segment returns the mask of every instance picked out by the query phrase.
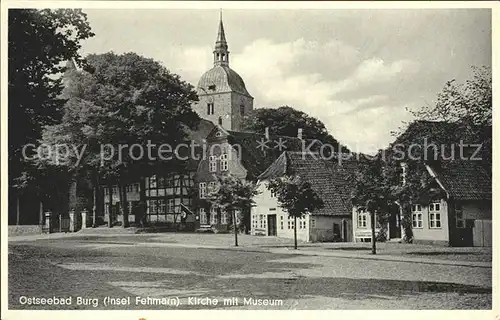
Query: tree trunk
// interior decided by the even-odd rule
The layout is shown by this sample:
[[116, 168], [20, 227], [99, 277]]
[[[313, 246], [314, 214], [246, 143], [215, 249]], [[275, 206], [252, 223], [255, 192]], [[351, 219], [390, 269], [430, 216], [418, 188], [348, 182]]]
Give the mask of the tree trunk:
[[294, 231], [294, 249], [297, 250], [297, 218], [298, 217], [294, 216], [294, 227], [293, 225]]
[[113, 198], [113, 187], [110, 183], [108, 186], [109, 191], [109, 195], [108, 212], [108, 227], [111, 228], [112, 226], [112, 220]]
[[72, 173], [70, 181], [68, 198], [69, 196], [69, 206], [68, 211], [75, 210], [76, 213], [78, 201], [77, 196], [77, 191], [78, 185], [76, 175], [75, 173]]
[[236, 214], [236, 210], [233, 209], [232, 211], [233, 213], [233, 222], [234, 230], [235, 242], [235, 246], [238, 247], [238, 236], [237, 223]]
[[139, 194], [140, 199], [139, 200], [139, 204], [138, 208], [139, 212], [138, 215], [136, 212], [136, 224], [138, 220], [139, 222], [140, 227], [144, 227], [146, 215], [146, 202], [145, 195], [146, 197], [145, 190], [145, 177], [141, 175], [140, 179]]
[[97, 191], [97, 186], [94, 186], [93, 191], [93, 199], [92, 216], [92, 227], [95, 228], [96, 226], [96, 219], [97, 213], [96, 215], [97, 205], [97, 195], [98, 189]]
[[39, 206], [39, 225], [43, 225], [43, 203], [40, 199]]
[[120, 194], [120, 212], [122, 216], [122, 226], [123, 228], [127, 228], [129, 227], [128, 214], [128, 208], [127, 195], [126, 184], [122, 184], [119, 186]]
[[375, 213], [373, 210], [370, 215], [371, 217], [371, 222], [372, 240], [372, 254], [376, 255], [376, 239], [375, 232], [376, 234], [375, 225], [376, 227], [375, 218]]
[[19, 225], [20, 223], [20, 204], [19, 195], [16, 195], [16, 225]]

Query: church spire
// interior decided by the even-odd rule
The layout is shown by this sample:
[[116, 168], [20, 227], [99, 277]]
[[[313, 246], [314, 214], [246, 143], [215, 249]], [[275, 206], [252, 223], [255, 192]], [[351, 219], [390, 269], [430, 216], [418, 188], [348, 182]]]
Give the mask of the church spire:
[[222, 9], [220, 12], [220, 19], [218, 33], [214, 51], [214, 65], [217, 66], [223, 65], [224, 66], [229, 66], [229, 53], [222, 19]]

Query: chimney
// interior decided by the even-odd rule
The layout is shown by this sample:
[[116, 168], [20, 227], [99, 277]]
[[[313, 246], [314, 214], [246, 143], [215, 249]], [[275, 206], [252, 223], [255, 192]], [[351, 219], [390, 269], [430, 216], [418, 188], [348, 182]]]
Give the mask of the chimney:
[[303, 129], [301, 128], [298, 129], [297, 137], [298, 139], [302, 139], [302, 137]]
[[269, 134], [269, 127], [266, 127], [265, 130], [265, 136], [266, 140], [269, 140], [270, 139]]

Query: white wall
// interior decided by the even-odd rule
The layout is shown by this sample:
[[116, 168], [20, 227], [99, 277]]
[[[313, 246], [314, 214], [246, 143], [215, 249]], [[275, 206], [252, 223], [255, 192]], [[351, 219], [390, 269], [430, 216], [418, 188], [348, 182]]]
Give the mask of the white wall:
[[[271, 214], [276, 214], [276, 228], [278, 237], [289, 238], [294, 238], [294, 231], [292, 227], [292, 223], [293, 219], [288, 217], [288, 213], [280, 208], [277, 200], [275, 197], [271, 197], [271, 192], [268, 190], [265, 182], [260, 182], [258, 187], [259, 194], [254, 197], [255, 204], [251, 209], [251, 234], [254, 235], [260, 235], [258, 234], [268, 235], [267, 215]], [[310, 219], [309, 215], [305, 215], [302, 221], [302, 228], [300, 228], [301, 224], [299, 223], [300, 219], [296, 219], [299, 226], [297, 230], [297, 238], [303, 241], [309, 241], [309, 233]], [[263, 215], [262, 220], [265, 221], [265, 225], [260, 223], [261, 219], [259, 215]], [[290, 220], [290, 229], [288, 223]], [[283, 221], [283, 230], [281, 227]]]
[[448, 211], [448, 203], [444, 200], [440, 200], [441, 228], [430, 228], [429, 215], [429, 210], [428, 206], [422, 206], [423, 220], [423, 228], [413, 228], [413, 234], [414, 240], [443, 241], [449, 241]]
[[[358, 227], [358, 215], [357, 208], [353, 206], [352, 213], [352, 219], [353, 241], [357, 242], [361, 241], [361, 238], [366, 239], [366, 238], [370, 238], [371, 240], [371, 215], [368, 213], [366, 216], [366, 227]], [[380, 231], [380, 227], [375, 229], [376, 235]]]

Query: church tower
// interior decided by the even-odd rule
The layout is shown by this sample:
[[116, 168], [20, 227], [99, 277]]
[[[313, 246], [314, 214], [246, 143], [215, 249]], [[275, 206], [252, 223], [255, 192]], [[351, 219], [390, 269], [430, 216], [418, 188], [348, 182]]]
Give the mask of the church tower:
[[221, 13], [217, 37], [213, 53], [214, 64], [212, 68], [203, 74], [198, 83], [197, 90], [199, 101], [193, 105], [193, 109], [198, 113], [200, 117], [220, 125], [227, 130], [240, 131], [243, 118], [249, 114], [253, 109], [253, 97], [248, 93], [243, 80], [236, 72], [229, 67], [229, 52], [227, 43]]

